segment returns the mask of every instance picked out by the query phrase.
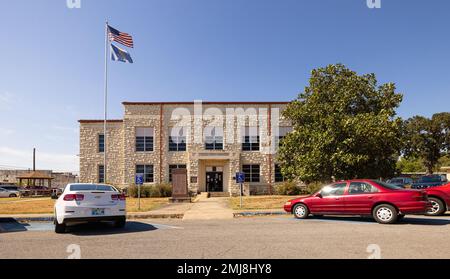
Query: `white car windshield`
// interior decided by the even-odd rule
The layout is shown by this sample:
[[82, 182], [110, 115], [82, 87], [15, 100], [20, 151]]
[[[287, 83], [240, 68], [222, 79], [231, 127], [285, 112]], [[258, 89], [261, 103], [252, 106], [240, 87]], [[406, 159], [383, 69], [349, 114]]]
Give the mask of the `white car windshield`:
[[93, 185], [77, 184], [73, 184], [75, 185], [70, 185], [70, 191], [103, 191], [116, 192], [116, 190], [114, 187], [105, 185], [99, 185], [91, 184]]

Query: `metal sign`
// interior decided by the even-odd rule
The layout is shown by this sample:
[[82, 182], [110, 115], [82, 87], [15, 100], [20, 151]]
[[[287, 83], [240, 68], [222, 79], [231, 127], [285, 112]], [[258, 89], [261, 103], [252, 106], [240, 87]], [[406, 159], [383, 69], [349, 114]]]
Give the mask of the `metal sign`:
[[243, 206], [243, 200], [244, 190], [243, 185], [245, 182], [245, 173], [241, 172], [237, 173], [236, 174], [236, 183], [240, 184], [240, 208], [244, 207]]
[[236, 182], [240, 184], [243, 183], [245, 183], [245, 173], [237, 173], [236, 176]]
[[138, 185], [143, 185], [144, 183], [144, 174], [136, 174], [135, 180], [135, 184]]

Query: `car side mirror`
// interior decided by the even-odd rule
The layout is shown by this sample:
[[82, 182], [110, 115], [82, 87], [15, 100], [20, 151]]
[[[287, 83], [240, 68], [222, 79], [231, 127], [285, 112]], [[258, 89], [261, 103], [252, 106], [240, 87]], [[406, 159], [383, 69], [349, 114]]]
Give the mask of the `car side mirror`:
[[316, 197], [320, 198], [324, 198], [323, 197], [321, 193], [317, 193], [316, 196]]

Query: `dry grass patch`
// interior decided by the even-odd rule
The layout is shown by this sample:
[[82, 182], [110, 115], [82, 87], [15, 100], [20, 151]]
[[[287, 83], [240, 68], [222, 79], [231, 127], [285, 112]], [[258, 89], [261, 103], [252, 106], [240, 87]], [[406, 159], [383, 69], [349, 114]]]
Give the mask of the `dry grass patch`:
[[169, 201], [168, 198], [145, 198], [141, 199], [141, 210], [139, 211], [138, 208], [138, 199], [136, 198], [127, 198], [127, 212], [140, 212], [145, 212], [157, 209], [163, 206], [164, 205], [168, 204]]
[[[295, 196], [251, 196], [249, 197], [243, 197], [243, 208], [241, 209], [248, 210], [257, 210], [276, 209], [280, 210], [283, 209], [284, 204], [289, 200], [296, 198]], [[230, 207], [234, 210], [241, 210], [240, 205], [240, 197], [234, 197], [230, 199]]]
[[[28, 199], [22, 199], [16, 198], [14, 199], [0, 199], [0, 214], [52, 214], [55, 202], [55, 201], [50, 198]], [[168, 203], [168, 198], [142, 198], [141, 201], [141, 212], [150, 211], [159, 208]], [[127, 201], [127, 212], [138, 212], [138, 199], [128, 198]]]
[[0, 199], [0, 214], [44, 214], [53, 213], [53, 209], [55, 201], [50, 198], [28, 199], [23, 199], [16, 198], [12, 199]]

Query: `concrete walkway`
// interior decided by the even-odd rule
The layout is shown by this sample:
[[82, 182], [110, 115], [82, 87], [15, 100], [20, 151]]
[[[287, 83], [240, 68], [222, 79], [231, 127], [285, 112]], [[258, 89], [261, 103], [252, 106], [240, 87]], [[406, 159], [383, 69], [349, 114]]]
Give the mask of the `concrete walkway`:
[[228, 203], [228, 198], [211, 198], [201, 197], [184, 215], [183, 220], [214, 220], [233, 219], [233, 210], [230, 209]]

